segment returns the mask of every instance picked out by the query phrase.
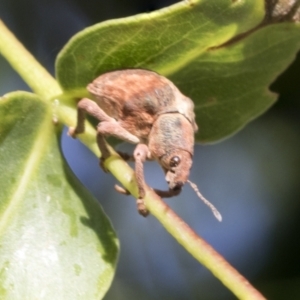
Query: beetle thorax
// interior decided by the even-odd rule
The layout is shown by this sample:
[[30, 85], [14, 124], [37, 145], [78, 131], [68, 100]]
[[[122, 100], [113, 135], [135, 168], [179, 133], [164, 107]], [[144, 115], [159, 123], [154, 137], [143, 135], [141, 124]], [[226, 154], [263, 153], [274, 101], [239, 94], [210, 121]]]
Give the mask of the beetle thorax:
[[188, 152], [193, 156], [194, 142], [194, 132], [193, 128], [191, 124], [184, 116], [179, 113], [167, 113], [159, 116], [155, 121], [149, 135], [148, 144], [149, 150], [154, 159], [158, 159], [164, 155], [170, 152], [176, 151], [176, 149], [184, 150]]

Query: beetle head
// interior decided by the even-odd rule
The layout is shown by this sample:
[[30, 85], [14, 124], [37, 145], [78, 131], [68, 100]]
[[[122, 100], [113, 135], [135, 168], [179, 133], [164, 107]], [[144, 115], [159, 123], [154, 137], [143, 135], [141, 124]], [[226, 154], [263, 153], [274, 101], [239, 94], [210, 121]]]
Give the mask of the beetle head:
[[159, 116], [154, 123], [149, 136], [148, 147], [152, 157], [156, 159], [162, 167], [165, 173], [165, 178], [168, 183], [170, 190], [180, 190], [181, 188], [186, 182], [188, 180], [190, 169], [192, 165], [192, 160], [194, 144], [194, 131], [193, 126], [189, 120], [186, 117], [179, 113], [167, 113]]
[[192, 164], [192, 155], [188, 152], [184, 150], [180, 149], [175, 149], [175, 150], [162, 156], [159, 160], [160, 165], [161, 165], [165, 172], [165, 178], [169, 186], [169, 190], [180, 191], [183, 185], [187, 182]]

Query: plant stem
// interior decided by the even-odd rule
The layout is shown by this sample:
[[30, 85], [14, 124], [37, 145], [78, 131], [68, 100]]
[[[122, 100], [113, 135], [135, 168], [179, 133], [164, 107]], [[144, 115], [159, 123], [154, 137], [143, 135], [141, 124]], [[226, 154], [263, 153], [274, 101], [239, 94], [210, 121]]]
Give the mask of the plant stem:
[[[219, 254], [201, 238], [154, 193], [151, 189], [147, 187], [144, 200], [146, 205], [149, 210], [175, 239], [193, 256], [201, 263], [205, 266], [227, 287], [240, 299], [255, 300], [266, 299]], [[0, 52], [9, 62], [31, 88], [37, 94], [44, 100], [49, 100], [62, 93], [61, 89], [55, 80], [35, 59], [24, 47], [6, 27], [0, 20]], [[138, 191], [134, 171], [112, 150], [112, 154], [105, 162], [106, 167], [123, 185], [134, 197], [138, 198]], [[75, 113], [75, 103], [73, 108], [62, 105], [58, 105], [58, 122], [69, 125], [76, 120]], [[98, 156], [99, 152], [95, 145], [94, 138], [95, 131], [89, 129], [79, 137]], [[74, 121], [69, 119], [74, 117]]]
[[[191, 255], [208, 269], [234, 294], [240, 299], [255, 300], [262, 300], [266, 298], [258, 291], [235, 269], [218, 253], [186, 224], [151, 188], [147, 187], [144, 201], [148, 210], [155, 216], [162, 225]], [[113, 155], [105, 161], [105, 166], [123, 185], [136, 199], [138, 196], [138, 192], [134, 172], [118, 155]]]
[[258, 291], [234, 268], [218, 253], [189, 227], [169, 206], [154, 195], [151, 195], [151, 199], [147, 200], [148, 207], [151, 208], [151, 212], [155, 215], [170, 234], [195, 258], [205, 266], [230, 290], [236, 295], [238, 299], [254, 299], [258, 300], [265, 299], [262, 294]]
[[7, 60], [15, 70], [35, 93], [43, 98], [49, 99], [62, 93], [62, 92], [57, 82], [47, 71], [26, 49], [16, 38], [5, 25], [0, 19], [0, 52]]
[[[57, 120], [65, 125], [70, 126], [74, 125], [76, 118], [76, 110], [75, 105], [71, 107], [59, 104], [56, 108], [53, 101], [57, 96], [62, 95], [62, 90], [57, 82], [48, 72], [19, 41], [0, 19], [0, 54], [2, 54], [15, 70], [35, 93], [44, 101], [48, 101], [49, 105], [53, 105], [53, 114], [57, 115]], [[86, 134], [83, 134], [80, 138], [83, 142], [86, 145], [99, 157], [99, 152], [95, 142], [95, 130], [87, 123], [86, 130]]]

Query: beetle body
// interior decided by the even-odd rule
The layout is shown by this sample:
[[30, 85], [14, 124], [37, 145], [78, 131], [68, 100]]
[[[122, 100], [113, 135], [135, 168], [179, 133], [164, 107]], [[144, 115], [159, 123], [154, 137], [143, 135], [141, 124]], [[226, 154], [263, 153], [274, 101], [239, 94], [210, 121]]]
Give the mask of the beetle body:
[[95, 79], [87, 88], [99, 106], [111, 117], [118, 121], [121, 126], [139, 138], [143, 142], [147, 142], [152, 126], [159, 115], [177, 112], [185, 116], [196, 132], [197, 126], [195, 122], [194, 105], [191, 99], [182, 95], [175, 85], [168, 79], [154, 72], [140, 69], [129, 69], [124, 70], [109, 72], [102, 75]]
[[[89, 113], [100, 120], [97, 130], [98, 134], [98, 143], [101, 153], [105, 152], [102, 136], [112, 135], [122, 140], [138, 144], [134, 156], [137, 165], [137, 156], [142, 157], [141, 164], [146, 159], [156, 159], [164, 170], [169, 187], [170, 195], [172, 195], [172, 191], [178, 191], [188, 179], [192, 162], [194, 143], [194, 134], [198, 129], [195, 122], [194, 105], [191, 99], [183, 95], [171, 81], [155, 72], [139, 69], [129, 69], [105, 73], [94, 80], [87, 88], [95, 103], [88, 99], [81, 100], [78, 105], [78, 121], [77, 126], [70, 134], [74, 136], [84, 130], [83, 122], [84, 112]], [[138, 179], [143, 174], [136, 174]], [[143, 179], [138, 184], [143, 185]], [[139, 186], [140, 191], [144, 190]]]

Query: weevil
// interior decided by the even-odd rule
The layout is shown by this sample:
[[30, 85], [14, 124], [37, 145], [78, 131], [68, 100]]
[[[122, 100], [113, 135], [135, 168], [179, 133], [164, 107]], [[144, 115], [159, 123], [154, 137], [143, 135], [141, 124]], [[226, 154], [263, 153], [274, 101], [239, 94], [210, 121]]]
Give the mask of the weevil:
[[[156, 160], [161, 166], [165, 174], [165, 178], [169, 187], [168, 191], [155, 190], [157, 194], [163, 197], [171, 197], [179, 194], [183, 186], [188, 180], [193, 160], [194, 146], [194, 136], [198, 129], [195, 118], [193, 101], [181, 93], [177, 87], [168, 79], [152, 71], [141, 69], [128, 69], [108, 72], [101, 75], [88, 85], [87, 89], [93, 100], [86, 98], [81, 99], [77, 105], [77, 124], [75, 128], [70, 128], [69, 133], [73, 138], [84, 131], [84, 121], [86, 113], [96, 118], [99, 122], [97, 129], [97, 143], [102, 154], [101, 161], [110, 156], [105, 141], [105, 136], [113, 136], [119, 139], [130, 143], [137, 144], [133, 154], [133, 159], [135, 163], [135, 173], [138, 186], [139, 196], [137, 203], [139, 213], [146, 216], [148, 212], [142, 200], [145, 195], [145, 184], [143, 170], [143, 163], [147, 160]], [[118, 186], [117, 191], [125, 193], [128, 191]], [[128, 159], [132, 156], [121, 153], [122, 158]]]

